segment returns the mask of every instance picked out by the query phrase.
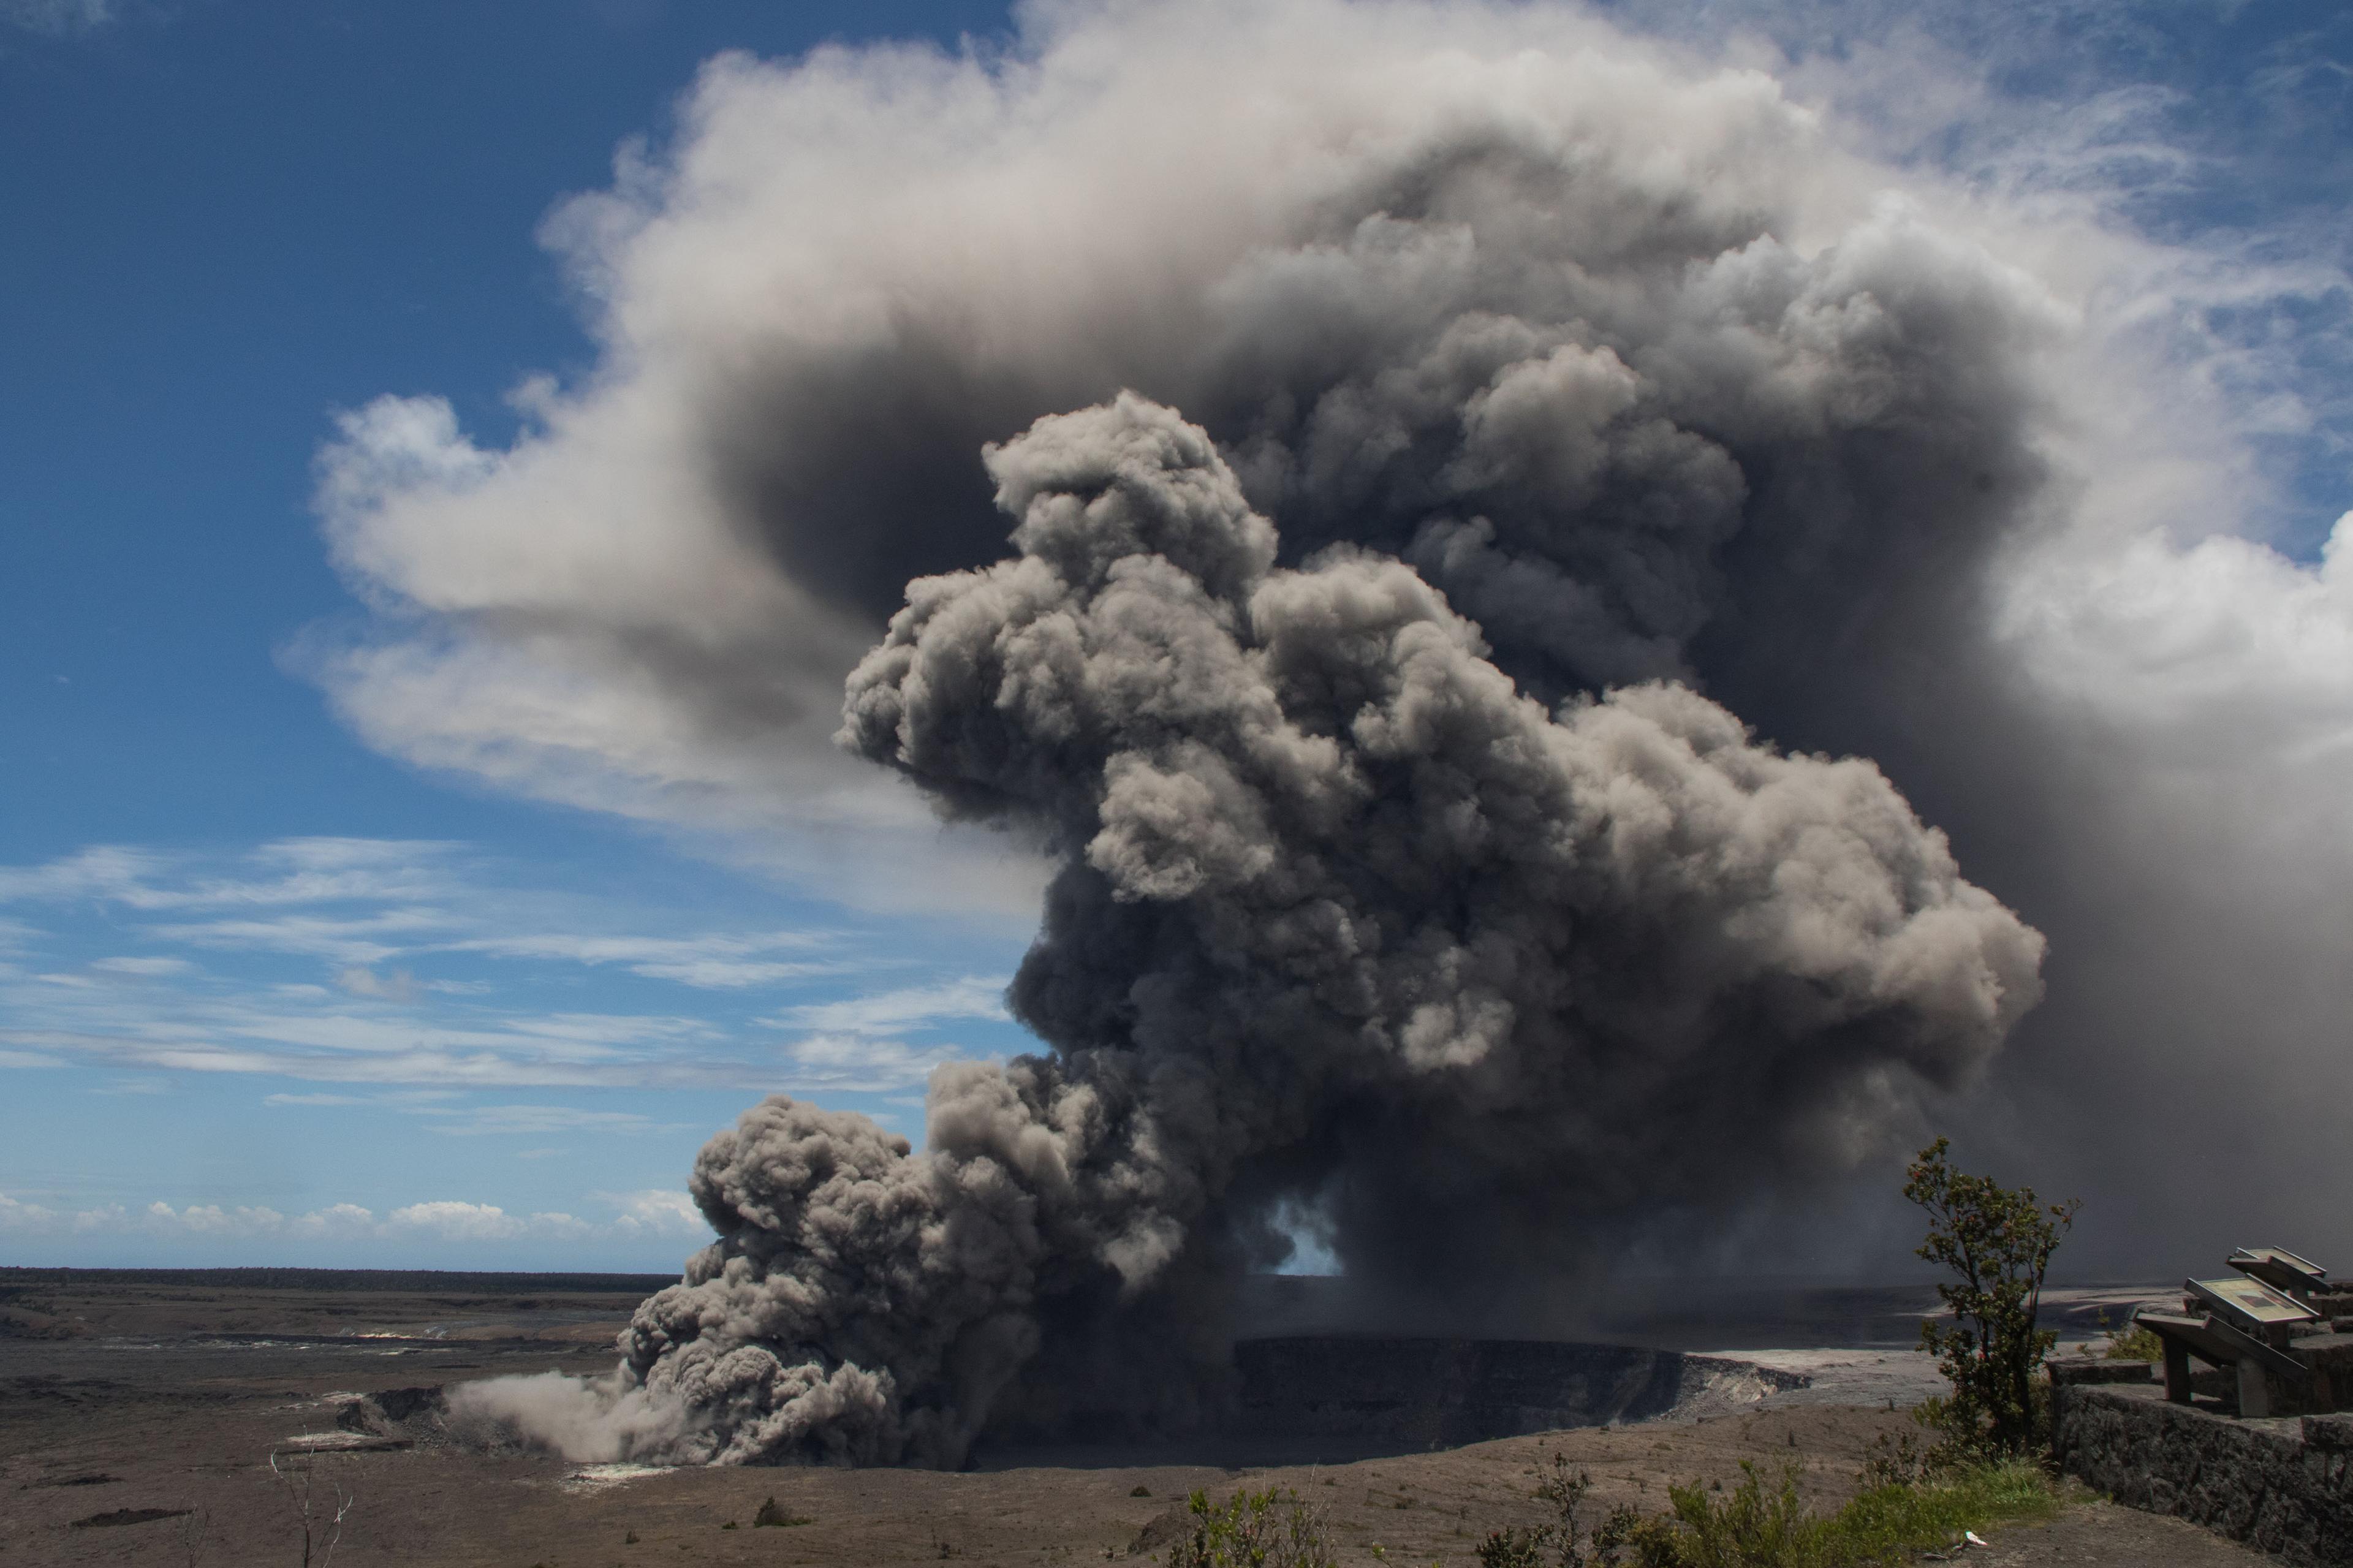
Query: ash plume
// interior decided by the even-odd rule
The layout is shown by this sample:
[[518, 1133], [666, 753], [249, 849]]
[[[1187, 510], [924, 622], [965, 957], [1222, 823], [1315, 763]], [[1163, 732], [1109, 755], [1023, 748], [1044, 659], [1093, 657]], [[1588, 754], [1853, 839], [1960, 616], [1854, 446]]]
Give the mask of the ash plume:
[[1572, 1268], [1646, 1204], [1707, 1203], [1875, 1151], [1919, 1090], [1967, 1081], [2039, 994], [2040, 936], [1959, 873], [1947, 847], [1867, 761], [1780, 755], [1687, 686], [1649, 682], [1546, 709], [1495, 668], [1481, 633], [1408, 564], [1352, 546], [1278, 568], [1278, 537], [1200, 427], [1127, 394], [1104, 405], [1049, 418], [987, 455], [1018, 556], [985, 569], [923, 579], [849, 682], [842, 743], [903, 772], [955, 814], [1033, 830], [1055, 860], [1044, 928], [1010, 988], [1013, 1006], [1054, 1054], [943, 1070], [933, 1084], [923, 1152], [861, 1119], [774, 1098], [702, 1151], [691, 1190], [722, 1239], [638, 1312], [625, 1341], [632, 1396], [689, 1412], [695, 1458], [956, 1462], [991, 1418], [1182, 1418], [1215, 1396], [1219, 1290], [1285, 1250], [1268, 1216], [1282, 1200], [1324, 1205], [1350, 1271], [1490, 1287]]
[[[1879, 161], [1763, 68], [1629, 36], [1573, 6], [1296, 0], [1154, 5], [1040, 4], [1003, 54], [887, 47], [712, 63], [682, 108], [678, 141], [551, 217], [605, 355], [578, 385], [527, 387], [525, 433], [486, 451], [434, 400], [386, 400], [352, 416], [323, 466], [328, 535], [382, 634], [320, 659], [340, 710], [377, 746], [544, 796], [737, 834], [792, 870], [884, 907], [1007, 906], [996, 846], [1043, 845], [1043, 929], [1011, 996], [1048, 1054], [942, 1074], [920, 1151], [857, 1119], [772, 1100], [704, 1152], [693, 1190], [721, 1239], [638, 1316], [616, 1382], [534, 1394], [531, 1423], [597, 1457], [953, 1460], [983, 1427], [1183, 1418], [1216, 1400], [1223, 1296], [1285, 1247], [1277, 1215], [1313, 1215], [1366, 1286], [1438, 1280], [1460, 1301], [1640, 1252], [1679, 1222], [1731, 1268], [1902, 1265], [1910, 1241], [1805, 1218], [1745, 1234], [1779, 1194], [1881, 1159], [1932, 1113], [2012, 1178], [2091, 1200], [2076, 1267], [2160, 1272], [2254, 1238], [2353, 1247], [2353, 1221], [2304, 1167], [2353, 1082], [2353, 522], [2311, 562], [2263, 543], [2263, 475], [2213, 366], [2137, 336], [2191, 268], [2099, 205]], [[2181, 1152], [2227, 1139], [2240, 1183]]]

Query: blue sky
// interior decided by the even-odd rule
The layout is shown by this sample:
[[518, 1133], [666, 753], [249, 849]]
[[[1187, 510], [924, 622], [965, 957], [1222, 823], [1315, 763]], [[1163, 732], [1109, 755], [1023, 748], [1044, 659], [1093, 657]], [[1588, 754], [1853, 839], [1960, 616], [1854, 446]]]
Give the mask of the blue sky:
[[[355, 611], [321, 545], [310, 495], [332, 414], [387, 392], [440, 392], [480, 430], [512, 426], [502, 395], [529, 371], [577, 367], [593, 351], [535, 229], [557, 197], [607, 183], [618, 143], [660, 129], [699, 62], [723, 48], [788, 54], [851, 30], [939, 36], [1004, 26], [999, 5], [572, 3], [382, 5], [195, 3], [0, 8], [0, 1262], [481, 1263], [669, 1269], [699, 1233], [676, 1205], [696, 1147], [760, 1091], [804, 1090], [921, 1137], [922, 1075], [934, 1059], [1019, 1048], [997, 996], [1027, 937], [1018, 926], [871, 919], [698, 858], [618, 819], [516, 801], [385, 758], [356, 741], [286, 657], [302, 635]], [[371, 1214], [303, 1226], [343, 1204]]]
[[[508, 395], [531, 374], [588, 375], [598, 348], [540, 226], [564, 197], [609, 184], [618, 147], [667, 135], [672, 102], [721, 50], [789, 57], [831, 38], [1007, 37], [1004, 5], [884, 0], [526, 0], [491, 5], [450, 0], [0, 0], [0, 1263], [292, 1262], [670, 1268], [700, 1233], [678, 1200], [695, 1148], [759, 1091], [807, 1093], [920, 1137], [922, 1077], [934, 1061], [1022, 1047], [997, 997], [1029, 937], [1018, 897], [922, 913], [865, 902], [667, 823], [575, 808], [385, 754], [338, 719], [307, 653], [364, 617], [322, 542], [313, 488], [339, 416], [385, 395], [444, 397], [473, 440], [503, 445], [523, 423]], [[1997, 183], [2031, 162], [2055, 189], [2072, 159], [2120, 192], [2120, 218], [2164, 239], [2290, 269], [2343, 258], [2353, 30], [2335, 6], [2176, 2], [2137, 6], [1638, 6], [1648, 23], [1702, 35], [1726, 18], [1842, 58], [1901, 16], [1993, 91], [1990, 107], [1906, 133], [1889, 102], [1855, 104], [1904, 155]], [[2295, 305], [2205, 311], [2197, 330], [2249, 344], [2251, 396], [2290, 376], [2306, 413], [2263, 434], [2281, 474], [2275, 537], [2307, 561], [2343, 505], [2348, 386], [2340, 293]]]

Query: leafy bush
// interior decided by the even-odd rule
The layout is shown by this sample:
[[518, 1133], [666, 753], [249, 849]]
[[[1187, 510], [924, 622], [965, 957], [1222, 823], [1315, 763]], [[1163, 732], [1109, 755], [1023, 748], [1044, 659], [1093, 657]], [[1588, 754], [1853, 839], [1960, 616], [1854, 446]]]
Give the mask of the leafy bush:
[[1920, 1342], [1935, 1354], [1954, 1392], [1927, 1408], [1963, 1456], [1991, 1460], [2025, 1455], [2041, 1446], [2047, 1395], [2039, 1398], [2037, 1373], [2057, 1337], [2038, 1326], [2040, 1297], [2049, 1261], [2081, 1203], [2043, 1206], [2031, 1188], [2005, 1189], [1989, 1178], [1955, 1172], [1947, 1161], [1948, 1140], [1939, 1137], [1910, 1166], [1903, 1194], [1929, 1214], [1930, 1231], [1916, 1255], [1952, 1270], [1958, 1281], [1938, 1285], [1938, 1295], [1954, 1315], [1952, 1327], [1924, 1321]]
[[1295, 1493], [1284, 1488], [1255, 1493], [1240, 1492], [1223, 1505], [1210, 1503], [1205, 1491], [1195, 1490], [1187, 1500], [1192, 1528], [1170, 1548], [1166, 1568], [1336, 1568], [1336, 1559], [1321, 1510], [1303, 1502]]
[[2142, 1361], [2160, 1363], [2164, 1358], [2164, 1344], [2155, 1331], [2136, 1321], [2130, 1321], [2124, 1329], [2112, 1331], [2105, 1353], [2106, 1359]]

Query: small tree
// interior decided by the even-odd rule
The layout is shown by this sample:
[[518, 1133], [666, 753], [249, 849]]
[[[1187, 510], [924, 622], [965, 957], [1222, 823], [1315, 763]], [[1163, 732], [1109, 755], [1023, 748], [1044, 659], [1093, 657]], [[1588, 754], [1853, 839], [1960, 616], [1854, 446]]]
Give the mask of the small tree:
[[298, 1461], [290, 1458], [281, 1468], [280, 1452], [273, 1450], [269, 1457], [269, 1468], [283, 1487], [301, 1533], [301, 1568], [328, 1568], [356, 1500], [355, 1495], [346, 1494], [340, 1484], [332, 1485], [332, 1513], [328, 1512], [325, 1499], [314, 1500], [313, 1489], [319, 1458], [314, 1454]]
[[1920, 1343], [1936, 1355], [1954, 1391], [1939, 1415], [1951, 1437], [1963, 1448], [1999, 1455], [2024, 1455], [2038, 1445], [2034, 1377], [2056, 1341], [2056, 1333], [2037, 1328], [2040, 1299], [2050, 1258], [2081, 1205], [2079, 1200], [2044, 1206], [2031, 1188], [2005, 1189], [1989, 1178], [1957, 1173], [1947, 1162], [1948, 1141], [1941, 1137], [1920, 1153], [1908, 1170], [1904, 1195], [1927, 1211], [1931, 1227], [1916, 1256], [1952, 1270], [1959, 1281], [1938, 1285], [1939, 1297], [1954, 1315], [1952, 1327], [1924, 1321]]

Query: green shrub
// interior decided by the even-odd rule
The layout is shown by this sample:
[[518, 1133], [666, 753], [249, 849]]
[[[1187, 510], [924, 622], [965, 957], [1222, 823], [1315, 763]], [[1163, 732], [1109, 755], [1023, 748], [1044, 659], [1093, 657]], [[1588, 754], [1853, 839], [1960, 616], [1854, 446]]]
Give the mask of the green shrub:
[[2111, 1332], [2105, 1354], [2106, 1359], [2142, 1361], [2160, 1363], [2164, 1358], [2164, 1344], [2155, 1331], [2136, 1321], [2128, 1321], [2125, 1328]]
[[[1555, 1522], [1491, 1531], [1476, 1553], [1482, 1568], [1872, 1568], [1902, 1563], [1921, 1551], [1948, 1548], [1967, 1531], [2008, 1520], [2046, 1516], [2056, 1506], [2049, 1480], [2039, 1466], [2024, 1461], [1947, 1465], [1919, 1456], [1908, 1442], [1865, 1469], [1866, 1490], [1835, 1513], [1817, 1516], [1804, 1506], [1795, 1462], [1770, 1482], [1754, 1463], [1743, 1463], [1743, 1480], [1732, 1489], [1698, 1484], [1670, 1487], [1670, 1510], [1647, 1517], [1622, 1506], [1609, 1513], [1588, 1537], [1577, 1526], [1589, 1478], [1570, 1474], [1560, 1456], [1536, 1495], [1554, 1506]], [[1885, 1479], [1898, 1471], [1935, 1479]]]
[[1641, 1568], [1873, 1568], [1904, 1563], [1921, 1551], [1948, 1548], [1967, 1531], [2006, 1520], [2046, 1516], [2055, 1506], [2048, 1479], [2035, 1464], [2012, 1461], [1972, 1466], [1947, 1473], [1947, 1479], [1922, 1484], [1892, 1483], [1873, 1487], [1831, 1516], [1811, 1515], [1803, 1506], [1794, 1464], [1769, 1488], [1754, 1463], [1744, 1463], [1741, 1484], [1716, 1497], [1696, 1484], [1670, 1488], [1671, 1510], [1664, 1515], [1633, 1521], [1616, 1516], [1596, 1541], [1614, 1554], [1593, 1561], [1638, 1564]]
[[1191, 1531], [1171, 1545], [1166, 1568], [1336, 1568], [1336, 1559], [1321, 1510], [1305, 1503], [1285, 1488], [1255, 1493], [1240, 1492], [1223, 1505], [1210, 1503], [1205, 1491], [1196, 1490], [1188, 1498]]
[[1910, 1166], [1903, 1194], [1927, 1212], [1931, 1228], [1916, 1255], [1952, 1270], [1958, 1281], [1937, 1286], [1938, 1295], [1954, 1315], [1951, 1327], [1923, 1321], [1921, 1346], [1936, 1353], [1953, 1393], [1933, 1409], [1950, 1441], [1964, 1458], [1995, 1459], [2026, 1455], [2042, 1445], [2048, 1397], [2036, 1375], [2057, 1338], [2038, 1327], [2040, 1296], [2051, 1257], [2081, 1203], [2043, 1206], [2031, 1188], [2005, 1189], [1989, 1178], [1956, 1172], [1947, 1162], [1948, 1140], [1939, 1137]]

